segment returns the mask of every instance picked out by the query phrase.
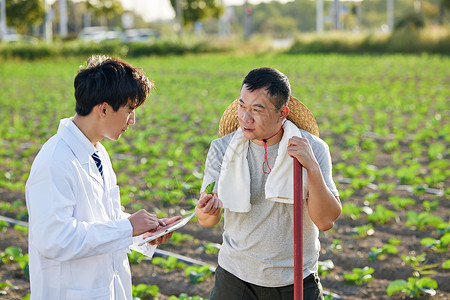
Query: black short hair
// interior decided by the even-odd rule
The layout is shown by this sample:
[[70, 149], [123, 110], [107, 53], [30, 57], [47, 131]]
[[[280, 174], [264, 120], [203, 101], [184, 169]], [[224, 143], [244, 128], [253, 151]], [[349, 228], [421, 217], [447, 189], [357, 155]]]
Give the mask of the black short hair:
[[278, 70], [273, 68], [267, 67], [260, 68], [254, 69], [247, 74], [243, 81], [242, 86], [245, 84], [247, 89], [252, 92], [255, 90], [262, 88], [266, 88], [277, 111], [285, 104], [287, 104], [289, 99], [291, 95], [291, 90], [289, 81], [286, 75], [285, 75]]
[[121, 107], [126, 105], [130, 100], [132, 107], [137, 108], [145, 102], [150, 92], [153, 87], [153, 83], [146, 77], [143, 71], [118, 58], [112, 58], [104, 56], [91, 56], [87, 61], [86, 66], [79, 69], [74, 81], [75, 94], [76, 104], [75, 109], [76, 113], [82, 116], [88, 115], [96, 105], [106, 102], [116, 111]]

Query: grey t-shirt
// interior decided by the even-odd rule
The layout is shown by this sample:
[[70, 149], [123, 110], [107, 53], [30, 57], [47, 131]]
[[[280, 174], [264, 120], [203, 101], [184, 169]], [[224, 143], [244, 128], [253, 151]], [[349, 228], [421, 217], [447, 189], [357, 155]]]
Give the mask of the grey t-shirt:
[[[218, 261], [220, 266], [240, 279], [253, 284], [269, 287], [276, 287], [294, 284], [294, 270], [293, 205], [271, 201], [265, 198], [265, 185], [268, 175], [263, 172], [264, 154], [264, 147], [250, 142], [247, 159], [249, 166], [251, 181], [250, 195], [251, 209], [248, 213], [233, 212], [228, 209], [224, 209], [224, 224], [223, 243], [219, 253]], [[319, 231], [309, 217], [305, 201], [303, 209], [303, 276], [305, 277], [318, 270], [318, 260], [320, 248]], [[203, 192], [209, 182], [218, 181], [224, 154], [234, 134], [234, 132], [212, 142], [206, 159], [202, 190]], [[301, 130], [303, 136], [309, 140], [315, 156], [320, 166], [325, 182], [333, 194], [337, 196], [338, 192], [332, 178], [332, 172], [331, 159], [328, 146], [323, 140]], [[279, 144], [267, 147], [269, 166], [273, 168], [278, 152]], [[217, 184], [214, 191], [217, 192]]]

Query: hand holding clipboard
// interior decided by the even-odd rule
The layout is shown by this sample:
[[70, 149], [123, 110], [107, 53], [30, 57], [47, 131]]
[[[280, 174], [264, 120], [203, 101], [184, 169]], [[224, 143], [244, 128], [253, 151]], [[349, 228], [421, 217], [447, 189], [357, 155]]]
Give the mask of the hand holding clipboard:
[[158, 238], [176, 230], [184, 226], [188, 223], [191, 218], [195, 216], [195, 212], [192, 213], [180, 219], [174, 223], [163, 227], [159, 229], [154, 232], [144, 234], [144, 238], [142, 242], [138, 245], [141, 246]]

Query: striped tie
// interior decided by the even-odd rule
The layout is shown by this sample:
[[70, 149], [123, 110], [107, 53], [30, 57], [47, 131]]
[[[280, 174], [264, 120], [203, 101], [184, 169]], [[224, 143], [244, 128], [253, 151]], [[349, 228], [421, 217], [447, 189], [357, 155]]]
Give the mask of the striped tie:
[[101, 161], [99, 157], [95, 152], [93, 155], [92, 153], [92, 158], [93, 158], [100, 173], [103, 178], [103, 169]]

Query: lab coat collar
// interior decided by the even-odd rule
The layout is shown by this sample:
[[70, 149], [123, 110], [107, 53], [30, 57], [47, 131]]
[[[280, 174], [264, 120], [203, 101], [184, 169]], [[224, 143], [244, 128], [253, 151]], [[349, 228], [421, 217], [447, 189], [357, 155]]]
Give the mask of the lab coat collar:
[[[83, 165], [88, 164], [87, 168], [89, 169], [89, 175], [96, 179], [99, 183], [103, 185], [103, 180], [91, 156], [95, 152], [99, 152], [89, 140], [80, 130], [70, 118], [66, 118], [61, 120], [58, 130], [58, 133], [71, 149], [77, 158], [79, 162]], [[100, 142], [98, 146], [101, 146]]]

